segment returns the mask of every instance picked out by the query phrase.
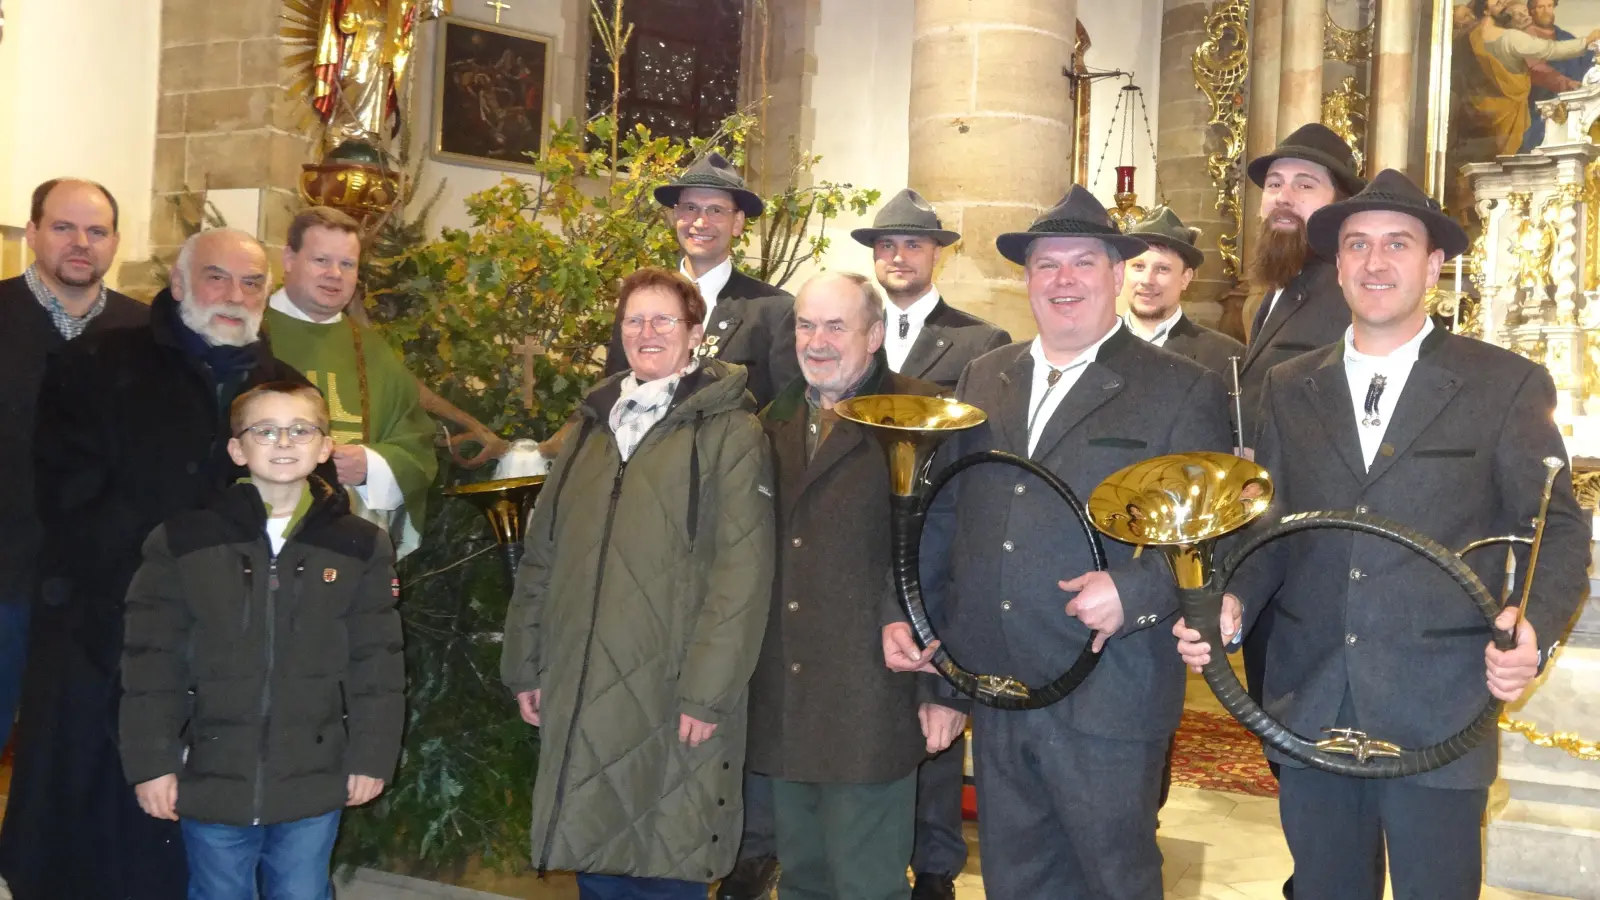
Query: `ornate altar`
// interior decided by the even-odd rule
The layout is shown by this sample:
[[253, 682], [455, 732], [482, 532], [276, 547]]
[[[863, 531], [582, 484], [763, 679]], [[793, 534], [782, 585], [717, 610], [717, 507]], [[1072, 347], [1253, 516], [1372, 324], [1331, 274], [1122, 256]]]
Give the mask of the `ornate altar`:
[[[1545, 121], [1545, 138], [1532, 152], [1462, 166], [1483, 229], [1456, 274], [1441, 281], [1437, 311], [1456, 318], [1460, 331], [1515, 351], [1548, 367], [1558, 394], [1555, 416], [1573, 461], [1580, 502], [1593, 511], [1600, 484], [1600, 338], [1600, 143], [1600, 84], [1590, 83], [1537, 105]], [[1503, 718], [1501, 777], [1510, 790], [1505, 804], [1492, 812], [1487, 841], [1487, 881], [1494, 885], [1570, 897], [1600, 899], [1600, 885], [1591, 868], [1600, 855], [1600, 756], [1594, 742], [1600, 723], [1600, 582], [1592, 581], [1589, 601], [1552, 665], [1547, 666], [1536, 691]]]

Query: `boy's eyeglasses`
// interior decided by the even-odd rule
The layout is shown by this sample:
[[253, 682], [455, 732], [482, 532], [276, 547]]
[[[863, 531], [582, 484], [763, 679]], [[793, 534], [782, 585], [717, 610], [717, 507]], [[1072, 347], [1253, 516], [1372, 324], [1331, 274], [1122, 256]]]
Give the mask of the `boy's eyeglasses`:
[[298, 445], [307, 444], [321, 434], [322, 430], [319, 426], [301, 423], [295, 423], [288, 426], [268, 425], [256, 425], [247, 427], [235, 436], [241, 438], [246, 434], [250, 435], [257, 444], [268, 446], [279, 444], [281, 435], [286, 435], [291, 443]]

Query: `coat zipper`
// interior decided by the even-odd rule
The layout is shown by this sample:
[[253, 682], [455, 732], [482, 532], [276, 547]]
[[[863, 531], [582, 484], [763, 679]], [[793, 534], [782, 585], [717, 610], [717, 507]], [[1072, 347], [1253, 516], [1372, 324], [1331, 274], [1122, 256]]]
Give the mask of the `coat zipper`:
[[[547, 871], [556, 831], [556, 827], [564, 798], [570, 764], [570, 755], [583, 703], [584, 690], [590, 663], [594, 634], [596, 629], [605, 567], [609, 554], [610, 537], [628, 463], [624, 460], [620, 462], [614, 481], [603, 530], [590, 621], [581, 663], [574, 709], [561, 757], [561, 769], [557, 778], [554, 805], [537, 869], [541, 876]], [[639, 447], [643, 446], [645, 440], [641, 440]]]
[[271, 686], [274, 672], [276, 624], [276, 595], [280, 585], [277, 555], [270, 559], [265, 610], [266, 650], [266, 671], [262, 688], [260, 706], [261, 725], [254, 791], [252, 825], [261, 825], [263, 811], [265, 766], [269, 742], [271, 695]]

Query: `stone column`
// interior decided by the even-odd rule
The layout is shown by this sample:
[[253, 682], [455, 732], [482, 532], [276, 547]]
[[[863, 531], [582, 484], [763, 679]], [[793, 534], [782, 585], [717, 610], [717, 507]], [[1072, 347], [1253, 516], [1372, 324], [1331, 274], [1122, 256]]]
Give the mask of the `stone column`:
[[[1270, 152], [1278, 141], [1277, 127], [1284, 29], [1284, 0], [1252, 0], [1252, 42], [1248, 89], [1248, 105], [1245, 162]], [[1260, 189], [1245, 176], [1242, 202], [1243, 224], [1241, 237], [1243, 266], [1242, 281], [1257, 251], [1256, 235], [1257, 213], [1260, 203]]]
[[1276, 126], [1277, 138], [1281, 139], [1305, 124], [1320, 121], [1323, 90], [1324, 31], [1326, 13], [1324, 0], [1284, 0], [1280, 93]]
[[1008, 329], [1017, 340], [1036, 333], [1019, 268], [1001, 257], [993, 244], [998, 233], [1025, 229], [1038, 213], [1061, 199], [1071, 182], [1070, 159], [1061, 149], [1069, 145], [1073, 121], [1068, 85], [1061, 71], [1070, 64], [1075, 41], [1076, 1], [1070, 0], [916, 0], [909, 127], [909, 183], [936, 205], [945, 224], [964, 234], [940, 276], [941, 293], [954, 304]]
[[[1378, 19], [1370, 108], [1373, 116], [1369, 125], [1371, 156], [1367, 169], [1371, 174], [1389, 167], [1405, 172], [1409, 158], [1409, 136], [1412, 129], [1415, 89], [1415, 44], [1419, 13], [1417, 0], [1380, 0], [1377, 11]], [[1420, 179], [1422, 173], [1409, 173]]]
[[1216, 243], [1217, 236], [1231, 227], [1231, 222], [1224, 221], [1216, 206], [1217, 193], [1207, 168], [1207, 157], [1219, 140], [1207, 123], [1211, 115], [1210, 102], [1197, 86], [1193, 66], [1195, 50], [1206, 38], [1206, 20], [1210, 4], [1204, 0], [1166, 0], [1162, 23], [1160, 104], [1157, 143], [1159, 174], [1169, 207], [1187, 224], [1204, 230], [1200, 244], [1207, 256], [1185, 296], [1185, 310], [1207, 326], [1215, 326], [1223, 312], [1217, 300], [1231, 288], [1233, 279], [1226, 277]]
[[227, 0], [225, 16], [216, 0], [163, 0], [157, 139], [155, 148], [151, 240], [152, 265], [170, 262], [198, 218], [198, 205], [207, 191], [239, 189], [261, 192], [257, 221], [231, 221], [227, 224], [258, 234], [269, 247], [269, 259], [277, 266], [275, 247], [281, 245], [290, 217], [302, 206], [297, 189], [300, 166], [311, 159], [311, 141], [299, 128], [305, 105], [286, 90], [291, 78], [281, 65], [280, 4], [277, 0]]

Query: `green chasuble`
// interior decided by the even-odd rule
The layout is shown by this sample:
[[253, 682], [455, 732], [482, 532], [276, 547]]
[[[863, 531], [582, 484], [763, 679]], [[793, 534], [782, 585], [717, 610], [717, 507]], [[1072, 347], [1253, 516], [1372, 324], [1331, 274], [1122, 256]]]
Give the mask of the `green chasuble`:
[[383, 458], [391, 469], [405, 501], [401, 514], [386, 521], [402, 555], [415, 547], [423, 527], [427, 495], [438, 468], [433, 443], [436, 427], [421, 405], [417, 381], [405, 367], [399, 355], [372, 329], [361, 327], [362, 354], [366, 363], [370, 442], [364, 440], [362, 394], [352, 324], [346, 317], [327, 324], [306, 322], [269, 307], [264, 315], [273, 355], [301, 372], [326, 395], [330, 410], [332, 439], [341, 444], [364, 444]]

